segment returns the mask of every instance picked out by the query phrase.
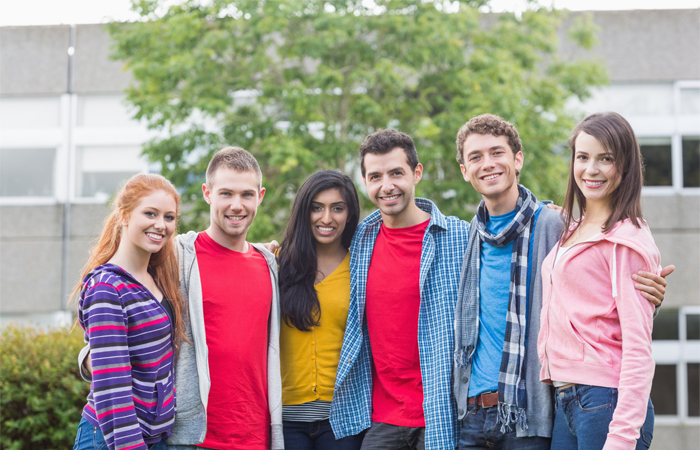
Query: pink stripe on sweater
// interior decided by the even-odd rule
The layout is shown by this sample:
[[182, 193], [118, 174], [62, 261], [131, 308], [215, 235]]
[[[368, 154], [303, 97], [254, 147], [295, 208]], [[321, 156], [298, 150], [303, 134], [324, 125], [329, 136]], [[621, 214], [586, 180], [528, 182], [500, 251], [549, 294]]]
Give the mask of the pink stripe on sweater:
[[108, 373], [122, 371], [126, 371], [130, 370], [130, 366], [121, 366], [123, 367], [118, 367], [103, 369], [94, 370], [93, 373], [94, 374]]
[[153, 406], [157, 404], [157, 401], [153, 402], [146, 402], [137, 398], [138, 397], [133, 397], [133, 400], [138, 403], [140, 404], [148, 407]]
[[128, 327], [127, 331], [137, 330], [143, 328], [147, 326], [153, 325], [167, 321], [167, 316], [164, 316], [157, 319], [147, 322], [142, 323], [134, 326]]
[[111, 410], [105, 411], [104, 413], [97, 415], [98, 420], [99, 419], [107, 415], [115, 414], [119, 412], [127, 411], [135, 409], [134, 408], [133, 404], [129, 406], [120, 408], [116, 408]]
[[111, 285], [113, 284], [103, 283], [96, 283], [87, 290], [91, 290], [98, 286], [106, 286], [113, 287], [119, 291], [120, 290], [126, 288], [141, 287], [140, 285], [136, 284], [131, 284], [127, 285], [125, 284], [121, 284], [117, 286]]
[[146, 444], [138, 444], [127, 447], [123, 447], [119, 449], [121, 450], [127, 450], [136, 448], [141, 447]]
[[96, 326], [88, 329], [87, 332], [89, 334], [96, 331], [107, 330], [124, 330], [126, 326], [120, 325], [105, 325], [101, 326]]
[[172, 355], [172, 351], [170, 351], [160, 359], [154, 362], [150, 363], [143, 364], [139, 363], [133, 363], [133, 366], [142, 367], [150, 367], [158, 365], [164, 360], [171, 356]]

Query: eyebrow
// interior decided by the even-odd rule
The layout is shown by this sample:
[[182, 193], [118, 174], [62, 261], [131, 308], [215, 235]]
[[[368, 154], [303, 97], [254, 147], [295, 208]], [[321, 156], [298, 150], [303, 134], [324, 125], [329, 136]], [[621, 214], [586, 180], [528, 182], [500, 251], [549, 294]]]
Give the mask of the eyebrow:
[[[340, 202], [335, 202], [331, 203], [332, 207], [334, 205], [345, 205], [345, 201], [338, 201]], [[315, 201], [312, 200], [312, 204], [325, 205], [323, 202]]]
[[468, 157], [476, 153], [480, 153], [484, 151], [491, 151], [499, 149], [504, 150], [506, 146], [500, 145], [496, 145], [486, 149], [476, 149], [471, 151], [467, 153], [467, 157]]

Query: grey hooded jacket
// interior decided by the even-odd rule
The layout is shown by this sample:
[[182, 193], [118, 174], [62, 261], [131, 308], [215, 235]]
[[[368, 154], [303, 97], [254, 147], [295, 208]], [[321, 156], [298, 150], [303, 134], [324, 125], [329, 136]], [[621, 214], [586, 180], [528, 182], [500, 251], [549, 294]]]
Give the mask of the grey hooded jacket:
[[[545, 207], [541, 207], [533, 232], [533, 250], [528, 262], [530, 270], [530, 285], [528, 295], [529, 312], [525, 361], [525, 379], [527, 402], [527, 430], [516, 425], [516, 437], [530, 437], [537, 436], [550, 438], [552, 433], [554, 415], [553, 400], [553, 390], [551, 386], [539, 381], [540, 365], [537, 350], [537, 342], [540, 326], [540, 313], [542, 306], [542, 291], [541, 268], [542, 262], [556, 244], [564, 227], [559, 212]], [[466, 414], [469, 384], [471, 377], [471, 361], [467, 366], [462, 368], [453, 363], [453, 394], [457, 403], [459, 420], [463, 420]], [[476, 230], [474, 221], [471, 229]], [[476, 348], [476, 341], [470, 347]], [[479, 327], [475, 320], [474, 327]], [[465, 266], [469, 262], [464, 260]]]
[[[180, 274], [180, 288], [187, 303], [187, 327], [186, 336], [192, 344], [182, 341], [176, 365], [177, 412], [172, 436], [168, 440], [168, 445], [194, 445], [202, 443], [205, 439], [207, 419], [206, 412], [211, 384], [209, 374], [208, 357], [203, 310], [201, 282], [194, 243], [199, 233], [192, 231], [186, 234], [177, 236], [175, 242], [178, 255]], [[274, 255], [259, 244], [252, 244], [265, 258], [269, 268], [273, 295], [269, 326], [268, 349], [268, 399], [271, 418], [271, 450], [285, 449], [282, 431], [282, 391], [279, 352], [279, 341], [280, 319], [277, 262]]]

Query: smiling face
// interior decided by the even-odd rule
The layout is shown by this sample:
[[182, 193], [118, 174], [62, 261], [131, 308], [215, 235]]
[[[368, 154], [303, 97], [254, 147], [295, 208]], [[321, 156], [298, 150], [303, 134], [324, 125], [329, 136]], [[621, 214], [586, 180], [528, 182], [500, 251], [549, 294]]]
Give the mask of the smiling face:
[[523, 165], [523, 152], [514, 154], [508, 143], [507, 136], [500, 136], [477, 134], [470, 134], [465, 142], [462, 149], [464, 162], [460, 167], [465, 181], [471, 183], [475, 190], [481, 194], [486, 202], [497, 203], [505, 198], [514, 197], [516, 202], [518, 197], [517, 176]]
[[318, 245], [331, 246], [342, 246], [342, 235], [348, 220], [348, 208], [339, 190], [337, 189], [328, 189], [320, 192], [313, 198], [311, 207], [310, 220], [313, 235]]
[[142, 198], [137, 207], [132, 210], [128, 217], [123, 223], [122, 236], [123, 242], [132, 244], [137, 250], [148, 253], [157, 253], [172, 236], [176, 230], [177, 208], [176, 202], [171, 194], [164, 191], [157, 190]]
[[257, 208], [263, 200], [265, 189], [260, 187], [260, 181], [258, 175], [251, 171], [240, 172], [226, 167], [221, 167], [212, 175], [210, 184], [203, 184], [203, 195], [206, 201], [210, 206], [210, 216], [211, 224], [207, 231], [212, 239], [218, 243], [228, 247], [232, 243], [244, 243], [248, 229], [255, 218]]
[[414, 204], [415, 186], [420, 180], [422, 176], [422, 165], [418, 164], [415, 170], [411, 170], [405, 151], [398, 147], [385, 154], [365, 154], [364, 163], [366, 174], [363, 178], [371, 201], [385, 216], [400, 216], [410, 205]]
[[573, 172], [576, 183], [586, 199], [587, 209], [596, 204], [608, 206], [612, 194], [619, 185], [620, 181], [614, 162], [612, 153], [603, 147], [599, 141], [585, 132], [580, 132], [575, 141], [575, 150]]

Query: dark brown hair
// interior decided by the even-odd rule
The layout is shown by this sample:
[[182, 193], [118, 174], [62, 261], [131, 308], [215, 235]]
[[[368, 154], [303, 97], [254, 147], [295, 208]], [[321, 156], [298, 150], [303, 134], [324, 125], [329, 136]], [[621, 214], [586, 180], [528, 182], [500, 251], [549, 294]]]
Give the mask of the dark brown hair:
[[406, 155], [408, 163], [412, 171], [414, 172], [419, 162], [414, 140], [408, 134], [394, 130], [388, 129], [380, 130], [366, 137], [359, 150], [361, 166], [361, 171], [363, 178], [366, 174], [364, 160], [366, 154], [370, 154], [381, 155], [389, 153], [396, 148], [402, 148]]
[[522, 151], [522, 143], [518, 133], [514, 125], [498, 116], [491, 114], [482, 114], [471, 119], [462, 126], [458, 132], [456, 140], [457, 150], [457, 160], [460, 164], [464, 165], [463, 150], [464, 144], [469, 136], [473, 134], [500, 136], [505, 136], [514, 155]]
[[633, 130], [627, 120], [617, 113], [613, 112], [604, 112], [590, 115], [581, 121], [574, 129], [568, 142], [572, 152], [568, 185], [562, 212], [562, 218], [565, 224], [563, 237], [567, 235], [572, 223], [577, 221], [573, 218], [574, 204], [578, 204], [578, 214], [580, 218], [586, 213], [586, 199], [577, 184], [574, 175], [574, 164], [576, 156], [576, 139], [582, 131], [594, 138], [612, 155], [617, 175], [620, 179], [620, 184], [612, 193], [610, 203], [610, 213], [602, 228], [602, 232], [608, 232], [617, 222], [629, 218], [635, 226], [640, 227], [642, 218], [641, 197], [641, 192], [643, 184], [643, 166], [640, 148]]
[[262, 173], [259, 164], [252, 154], [240, 147], [226, 147], [216, 153], [212, 158], [208, 165], [206, 172], [206, 184], [211, 188], [214, 181], [214, 174], [219, 168], [224, 167], [240, 172], [253, 172], [258, 176], [259, 182], [259, 187], [262, 187]]

